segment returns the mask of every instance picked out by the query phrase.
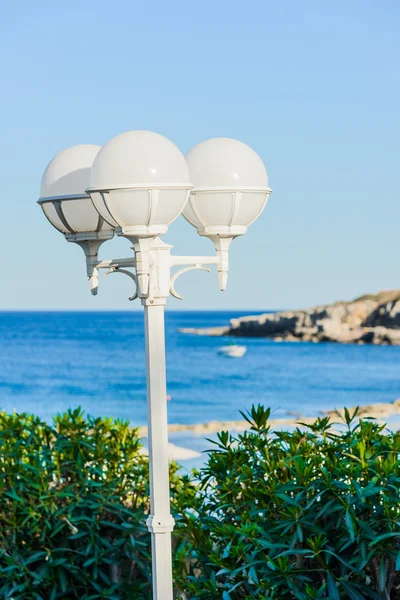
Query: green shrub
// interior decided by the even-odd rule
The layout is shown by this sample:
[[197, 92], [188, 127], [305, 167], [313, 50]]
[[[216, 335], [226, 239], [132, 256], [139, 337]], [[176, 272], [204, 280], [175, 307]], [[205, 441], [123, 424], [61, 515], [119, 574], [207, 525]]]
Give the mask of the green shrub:
[[191, 600], [236, 600], [247, 598], [286, 600], [293, 599], [348, 599], [352, 600], [400, 598], [400, 534], [399, 513], [400, 465], [399, 460], [400, 434], [384, 433], [384, 427], [371, 420], [357, 422], [345, 411], [345, 428], [336, 432], [328, 418], [320, 419], [312, 426], [290, 432], [270, 433], [268, 425], [269, 411], [259, 406], [244, 416], [251, 423], [251, 430], [235, 437], [223, 432], [219, 434], [215, 449], [209, 452], [208, 462], [198, 475], [202, 486], [191, 501], [191, 509], [183, 510], [178, 530], [181, 541], [176, 553], [176, 567], [181, 588]]
[[[172, 507], [177, 523], [174, 539], [175, 577], [178, 597], [194, 600], [237, 600], [248, 598], [282, 600], [400, 598], [400, 554], [399, 495], [400, 481], [400, 434], [385, 433], [383, 427], [370, 420], [355, 422], [346, 411], [346, 427], [339, 433], [327, 419], [320, 419], [307, 429], [270, 433], [268, 425], [269, 411], [257, 406], [248, 417], [252, 429], [236, 438], [222, 431], [205, 467], [191, 480], [177, 474], [177, 465], [171, 465]], [[150, 536], [144, 523], [149, 510], [148, 465], [136, 431], [123, 421], [85, 417], [79, 409], [55, 418], [52, 427], [33, 416], [0, 413], [0, 598], [12, 600], [99, 600], [151, 600]]]
[[[149, 509], [148, 495], [148, 459], [140, 452], [141, 446], [136, 431], [125, 422], [84, 416], [78, 409], [56, 417], [52, 427], [30, 415], [0, 413], [0, 597], [7, 599], [80, 600], [150, 598], [150, 536], [145, 525], [145, 519]], [[173, 486], [179, 481], [175, 474], [176, 466], [171, 466]]]

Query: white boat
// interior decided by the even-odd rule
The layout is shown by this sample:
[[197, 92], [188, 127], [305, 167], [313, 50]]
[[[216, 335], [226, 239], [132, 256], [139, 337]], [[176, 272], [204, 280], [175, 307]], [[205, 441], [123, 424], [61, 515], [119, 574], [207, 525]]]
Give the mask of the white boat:
[[242, 357], [246, 352], [247, 350], [246, 346], [236, 345], [232, 344], [232, 345], [223, 346], [219, 348], [218, 353], [221, 355], [229, 357], [238, 358]]

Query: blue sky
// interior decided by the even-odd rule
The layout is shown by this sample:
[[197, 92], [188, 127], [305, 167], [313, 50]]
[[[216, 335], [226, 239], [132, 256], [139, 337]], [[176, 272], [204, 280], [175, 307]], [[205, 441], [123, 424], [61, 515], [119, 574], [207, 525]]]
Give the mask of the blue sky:
[[[115, 135], [130, 129], [151, 129], [169, 137], [186, 153], [192, 146], [209, 137], [230, 136], [250, 144], [264, 159], [274, 192], [266, 211], [245, 237], [233, 241], [228, 289], [223, 295], [218, 289], [216, 276], [197, 271], [184, 276], [177, 285], [185, 300], [169, 302], [172, 309], [256, 309], [306, 306], [355, 296], [385, 288], [400, 288], [399, 120], [400, 102], [400, 3], [396, 1], [249, 0], [240, 2], [223, 0], [138, 2], [130, 0], [0, 1], [0, 123], [1, 127], [0, 166], [2, 181], [1, 289], [0, 309], [128, 309], [131, 290], [129, 278], [105, 278], [96, 299], [88, 292], [82, 251], [50, 227], [36, 204], [42, 172], [55, 153], [78, 142], [102, 144]], [[165, 239], [175, 245], [175, 252], [187, 254], [212, 252], [212, 243], [198, 237], [194, 229], [181, 218], [173, 225]], [[103, 258], [129, 253], [129, 242], [119, 239], [103, 245]]]

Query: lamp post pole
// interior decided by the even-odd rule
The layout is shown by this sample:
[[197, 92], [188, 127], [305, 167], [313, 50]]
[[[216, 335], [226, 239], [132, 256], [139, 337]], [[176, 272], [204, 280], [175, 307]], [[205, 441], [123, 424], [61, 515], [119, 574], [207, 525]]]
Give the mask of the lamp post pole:
[[144, 299], [145, 335], [146, 345], [148, 422], [148, 430], [150, 469], [150, 515], [147, 520], [147, 526], [151, 533], [152, 547], [153, 600], [173, 600], [172, 566], [171, 533], [175, 524], [170, 511], [169, 465], [168, 456], [168, 439], [166, 385], [164, 319], [164, 305], [161, 301], [153, 304]]
[[[150, 514], [147, 520], [147, 525], [151, 534], [152, 564], [153, 600], [173, 600], [173, 585], [171, 535], [174, 525], [174, 520], [170, 512], [169, 462], [168, 455], [168, 437], [165, 338], [165, 328], [164, 317], [166, 301], [170, 291], [170, 246], [158, 239], [153, 241], [149, 253], [149, 270], [148, 281], [145, 285], [147, 292], [141, 299], [144, 310], [146, 357], [146, 370], [148, 417], [148, 432], [150, 471]], [[142, 292], [138, 284], [138, 292], [141, 297]]]

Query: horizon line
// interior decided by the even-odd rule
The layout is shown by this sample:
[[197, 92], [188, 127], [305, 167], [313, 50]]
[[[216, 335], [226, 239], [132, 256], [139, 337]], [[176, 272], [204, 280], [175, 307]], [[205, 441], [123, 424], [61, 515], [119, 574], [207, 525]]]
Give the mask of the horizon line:
[[[126, 309], [114, 309], [108, 308], [98, 309], [76, 308], [63, 309], [53, 308], [35, 308], [29, 309], [22, 308], [18, 309], [10, 308], [0, 308], [0, 313], [56, 313], [69, 312], [71, 313], [76, 312], [99, 313], [109, 312], [112, 313], [126, 313], [139, 312], [142, 308]], [[291, 309], [285, 309], [265, 308], [259, 309], [253, 308], [245, 309], [247, 308], [239, 309], [214, 309], [210, 308], [204, 309], [186, 309], [170, 309], [166, 308], [165, 312], [224, 312], [241, 312], [245, 311], [250, 312], [262, 312], [290, 310]]]

